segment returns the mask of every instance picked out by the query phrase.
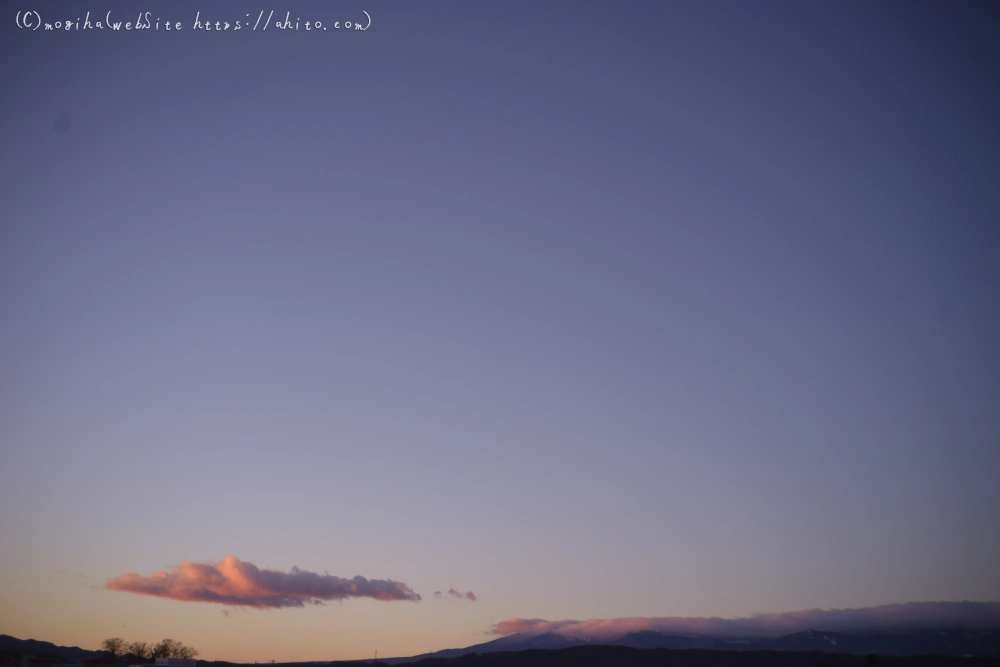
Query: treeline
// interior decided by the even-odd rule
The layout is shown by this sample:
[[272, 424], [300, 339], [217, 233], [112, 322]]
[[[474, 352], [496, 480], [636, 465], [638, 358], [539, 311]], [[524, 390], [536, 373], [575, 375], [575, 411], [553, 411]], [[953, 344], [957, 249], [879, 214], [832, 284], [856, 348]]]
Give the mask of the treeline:
[[157, 643], [153, 644], [141, 641], [127, 642], [123, 638], [116, 637], [103, 640], [101, 644], [101, 650], [111, 654], [112, 658], [116, 660], [120, 657], [130, 655], [141, 661], [152, 660], [159, 658], [172, 658], [193, 659], [199, 654], [197, 650], [173, 639], [164, 639]]

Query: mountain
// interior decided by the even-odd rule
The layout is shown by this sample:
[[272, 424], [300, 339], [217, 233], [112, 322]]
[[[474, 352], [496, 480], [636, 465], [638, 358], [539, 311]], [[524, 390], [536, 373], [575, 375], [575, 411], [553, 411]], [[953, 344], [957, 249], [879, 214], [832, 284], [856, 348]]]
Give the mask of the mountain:
[[[1000, 658], [939, 656], [931, 655], [908, 656], [859, 655], [813, 651], [727, 650], [684, 649], [680, 650], [658, 648], [640, 649], [624, 646], [591, 643], [554, 650], [531, 649], [517, 652], [496, 651], [463, 655], [449, 660], [433, 658], [422, 661], [419, 667], [1000, 667]], [[381, 663], [370, 663], [368, 667], [380, 667]]]
[[62, 656], [73, 663], [86, 659], [93, 659], [99, 657], [98, 652], [85, 650], [77, 647], [63, 647], [47, 642], [30, 639], [24, 640], [6, 635], [0, 635], [0, 651], [10, 651], [23, 654], [38, 653], [54, 653]]
[[[552, 633], [534, 635], [519, 633], [464, 648], [449, 649], [410, 657], [382, 659], [377, 663], [391, 666], [428, 660], [463, 659], [448, 667], [473, 667], [464, 663], [478, 654], [484, 660], [476, 663], [476, 667], [494, 667], [486, 656], [493, 656], [501, 661], [495, 667], [528, 667], [527, 662], [545, 661], [550, 658], [538, 658], [538, 654], [547, 654], [562, 667], [555, 654], [570, 656], [561, 649], [573, 650], [604, 647], [613, 651], [613, 657], [641, 661], [628, 651], [647, 648], [651, 654], [666, 649], [680, 651], [692, 660], [701, 655], [693, 664], [715, 664], [715, 658], [704, 658], [704, 653], [732, 652], [759, 654], [765, 663], [779, 654], [815, 655], [820, 652], [832, 657], [823, 659], [827, 665], [855, 663], [833, 660], [833, 656], [843, 656], [843, 661], [859, 656], [877, 655], [884, 658], [910, 656], [940, 656], [944, 659], [971, 656], [992, 660], [989, 664], [1000, 667], [1000, 630], [942, 630], [901, 633], [845, 633], [810, 630], [775, 638], [714, 637], [641, 631], [610, 640], [583, 640]], [[0, 652], [33, 653], [57, 653], [72, 662], [100, 657], [100, 652], [56, 645], [46, 642], [0, 635]], [[494, 654], [516, 653], [508, 659]], [[754, 658], [748, 657], [742, 664], [751, 664]], [[593, 656], [601, 654], [589, 652], [581, 655]], [[227, 667], [229, 663], [220, 663], [215, 667]], [[212, 664], [199, 661], [205, 667]], [[371, 665], [371, 661], [357, 664]]]
[[1000, 630], [950, 630], [922, 631], [903, 633], [839, 633], [810, 630], [756, 643], [754, 647], [766, 650], [785, 650], [800, 651], [817, 650], [833, 653], [900, 655], [934, 654], [948, 656], [962, 656], [966, 655], [1000, 657]]
[[644, 649], [697, 649], [739, 651], [821, 652], [835, 654], [901, 656], [934, 655], [959, 657], [966, 656], [1000, 657], [1000, 630], [944, 630], [901, 633], [846, 633], [809, 630], [775, 638], [714, 637], [685, 634], [670, 634], [651, 631], [641, 631], [610, 640], [583, 640], [551, 633], [532, 635], [520, 633], [460, 649], [451, 649], [405, 658], [393, 658], [380, 661], [390, 665], [395, 665], [433, 658], [451, 659], [472, 654], [485, 654], [504, 651], [523, 651], [537, 649], [559, 649], [585, 645], [605, 645]]
[[[605, 644], [623, 646], [642, 649], [653, 648], [686, 649], [710, 649], [721, 648], [720, 643], [725, 642], [723, 638], [684, 634], [663, 633], [652, 631], [638, 631], [612, 641], [600, 642]], [[731, 640], [738, 644], [732, 648], [739, 650], [739, 644], [748, 643], [748, 640]]]
[[585, 645], [592, 642], [553, 633], [548, 633], [533, 635], [520, 633], [482, 644], [470, 648], [478, 649], [472, 652], [486, 652], [490, 650], [521, 651], [535, 649], [560, 649], [574, 646]]
[[472, 654], [480, 654], [507, 651], [520, 651], [536, 649], [558, 649], [587, 644], [591, 642], [551, 633], [533, 635], [518, 633], [484, 643], [458, 649], [447, 649], [431, 653], [427, 653], [411, 657], [391, 658], [378, 661], [391, 665], [414, 662], [430, 658], [440, 658], [449, 659]]
[[910, 655], [977, 656], [1000, 657], [1000, 630], [943, 630], [900, 633], [846, 633], [809, 630], [776, 638], [755, 638], [709, 637], [661, 633], [649, 631], [633, 633], [612, 641], [602, 643], [640, 648], [789, 651], [803, 652], [817, 651], [858, 655]]

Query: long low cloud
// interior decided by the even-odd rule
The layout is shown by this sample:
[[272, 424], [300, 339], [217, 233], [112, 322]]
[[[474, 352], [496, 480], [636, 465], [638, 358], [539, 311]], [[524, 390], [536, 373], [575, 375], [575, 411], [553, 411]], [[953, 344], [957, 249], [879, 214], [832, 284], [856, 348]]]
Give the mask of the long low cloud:
[[944, 628], [1000, 628], [1000, 602], [928, 602], [896, 604], [865, 608], [830, 610], [811, 610], [771, 614], [759, 614], [745, 618], [729, 619], [717, 618], [653, 617], [549, 621], [541, 619], [511, 619], [494, 625], [490, 634], [505, 635], [516, 633], [539, 634], [549, 632], [581, 639], [614, 639], [633, 632], [644, 631], [712, 636], [775, 637], [811, 629], [826, 631], [899, 631]]
[[235, 607], [272, 608], [294, 607], [359, 597], [388, 601], [399, 600], [419, 601], [421, 597], [403, 583], [389, 580], [370, 580], [360, 576], [350, 579], [304, 571], [294, 567], [288, 572], [261, 569], [234, 556], [228, 556], [218, 564], [184, 562], [168, 571], [160, 571], [148, 576], [130, 573], [106, 581], [107, 589], [184, 601], [216, 603]]

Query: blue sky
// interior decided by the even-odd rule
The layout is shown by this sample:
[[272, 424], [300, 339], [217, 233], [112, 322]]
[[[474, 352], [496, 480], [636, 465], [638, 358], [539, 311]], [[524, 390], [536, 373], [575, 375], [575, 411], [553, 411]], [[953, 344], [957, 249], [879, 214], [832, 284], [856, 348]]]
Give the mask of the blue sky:
[[[372, 17], [369, 31], [193, 32], [195, 12], [235, 21], [251, 11], [245, 2], [47, 1], [36, 6], [43, 19], [144, 11], [183, 23], [181, 32], [23, 31], [6, 16], [0, 62], [4, 214], [0, 234], [0, 521], [4, 633], [94, 648], [105, 637], [182, 640], [210, 659], [281, 660], [401, 655], [475, 643], [495, 624], [513, 618], [574, 619], [654, 616], [721, 616], [927, 601], [1000, 599], [997, 471], [1000, 467], [1000, 189], [998, 14], [986, 3], [640, 3], [290, 2], [252, 7], [327, 23]], [[404, 582], [421, 602], [352, 599], [299, 609], [244, 610], [109, 591], [102, 582], [132, 572], [145, 576], [183, 562], [219, 563], [230, 555], [265, 569]], [[434, 598], [451, 587], [476, 593], [477, 601]]]

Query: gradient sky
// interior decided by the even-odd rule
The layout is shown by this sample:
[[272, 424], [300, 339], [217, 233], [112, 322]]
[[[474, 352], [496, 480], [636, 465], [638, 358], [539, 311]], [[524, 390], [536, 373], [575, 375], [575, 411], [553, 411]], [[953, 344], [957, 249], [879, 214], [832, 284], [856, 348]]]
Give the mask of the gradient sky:
[[[494, 624], [513, 618], [574, 619], [654, 616], [722, 616], [944, 600], [1000, 601], [1000, 483], [1000, 15], [994, 2], [553, 2], [209, 0], [24, 0], [4, 4], [0, 37], [0, 201], [0, 632], [94, 649], [104, 637], [181, 640], [209, 659], [285, 661], [403, 655], [479, 643]], [[107, 590], [103, 582], [132, 572], [145, 576], [181, 563], [220, 563], [228, 555], [267, 569], [403, 582], [422, 600], [347, 599], [322, 606], [241, 610]], [[183, 22], [181, 32], [29, 32], [15, 27], [17, 9], [37, 9], [46, 21], [115, 12]], [[233, 21], [271, 11], [331, 25], [326, 32], [193, 32], [193, 16]], [[362, 20], [373, 18], [367, 32], [334, 30], [333, 21]]]

